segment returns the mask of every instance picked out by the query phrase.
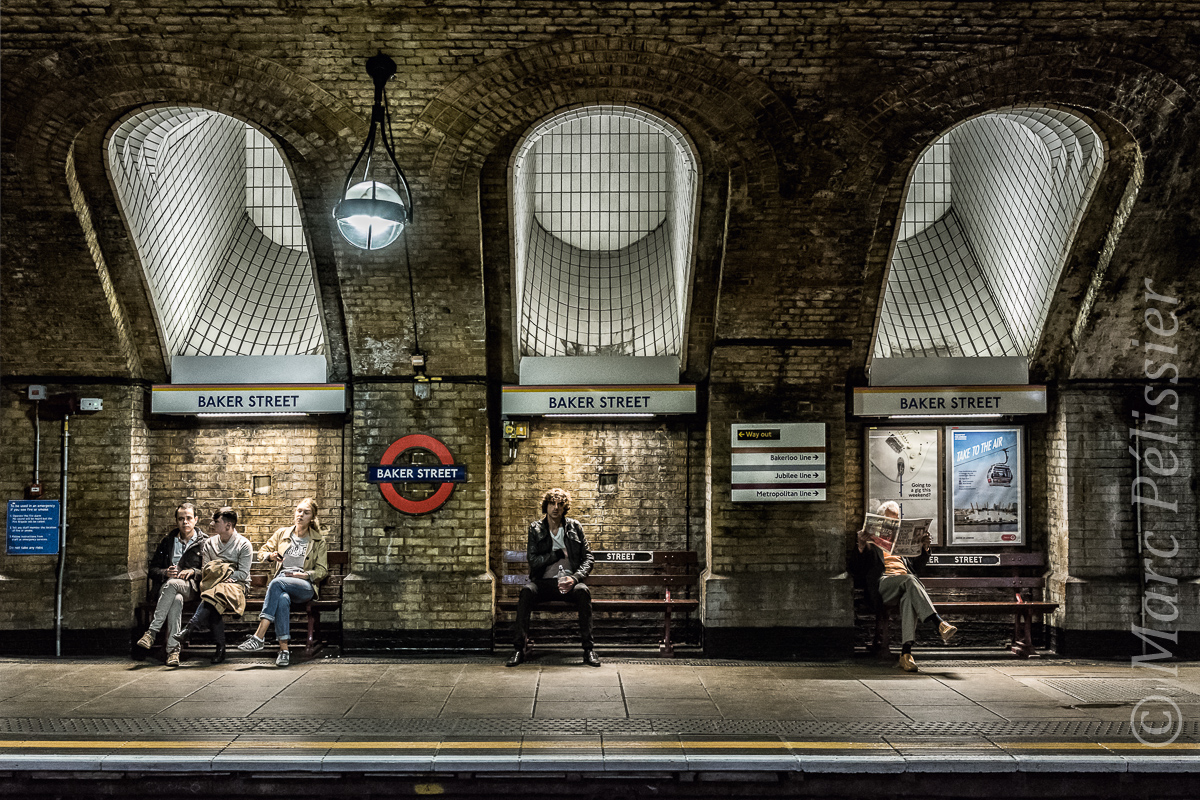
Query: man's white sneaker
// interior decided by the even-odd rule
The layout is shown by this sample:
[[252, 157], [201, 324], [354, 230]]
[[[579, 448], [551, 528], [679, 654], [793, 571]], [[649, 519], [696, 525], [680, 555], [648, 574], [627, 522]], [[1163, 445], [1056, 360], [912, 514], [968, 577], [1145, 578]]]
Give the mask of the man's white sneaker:
[[257, 652], [263, 650], [265, 645], [264, 640], [260, 639], [255, 636], [252, 636], [238, 646], [238, 650], [245, 652]]
[[276, 663], [276, 667], [288, 667], [290, 664], [290, 652], [282, 649], [277, 656]]

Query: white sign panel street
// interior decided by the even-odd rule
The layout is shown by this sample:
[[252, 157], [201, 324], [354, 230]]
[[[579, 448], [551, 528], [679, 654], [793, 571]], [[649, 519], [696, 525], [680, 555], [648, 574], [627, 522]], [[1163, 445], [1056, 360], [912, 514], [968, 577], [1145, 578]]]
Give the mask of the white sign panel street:
[[606, 385], [588, 386], [584, 385], [554, 386], [537, 385], [533, 386], [502, 386], [502, 414], [518, 416], [567, 415], [612, 416], [638, 414], [682, 414], [696, 412], [695, 385]]
[[853, 391], [854, 415], [859, 416], [940, 416], [1034, 414], [1043, 414], [1047, 412], [1046, 386], [1022, 385], [995, 386], [925, 387], [856, 387]]
[[735, 502], [800, 502], [825, 500], [827, 483], [827, 449], [824, 423], [754, 423], [731, 425], [731, 499]]
[[343, 413], [345, 409], [345, 384], [194, 385], [156, 385], [152, 387], [151, 413], [180, 415], [215, 414], [234, 416], [262, 416], [280, 414], [310, 414]]

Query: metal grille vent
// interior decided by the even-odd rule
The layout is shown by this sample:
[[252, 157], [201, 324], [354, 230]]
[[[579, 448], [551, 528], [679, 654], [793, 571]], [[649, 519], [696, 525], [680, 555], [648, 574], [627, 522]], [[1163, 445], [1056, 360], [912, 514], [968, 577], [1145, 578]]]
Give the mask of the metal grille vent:
[[1041, 679], [1042, 683], [1051, 688], [1085, 702], [1137, 702], [1151, 695], [1158, 695], [1173, 698], [1184, 698], [1200, 700], [1200, 695], [1178, 687], [1167, 685], [1165, 681], [1125, 679], [1087, 678], [1065, 678], [1063, 679]]

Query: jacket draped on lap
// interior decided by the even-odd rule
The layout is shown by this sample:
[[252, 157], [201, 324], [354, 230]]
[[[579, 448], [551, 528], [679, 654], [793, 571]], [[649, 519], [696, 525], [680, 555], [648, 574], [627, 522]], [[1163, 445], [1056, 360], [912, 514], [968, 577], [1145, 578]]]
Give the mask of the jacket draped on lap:
[[234, 566], [224, 561], [210, 561], [204, 566], [200, 583], [200, 597], [215, 607], [219, 613], [240, 616], [245, 612], [246, 598], [244, 587], [239, 583], [229, 582], [234, 572]]

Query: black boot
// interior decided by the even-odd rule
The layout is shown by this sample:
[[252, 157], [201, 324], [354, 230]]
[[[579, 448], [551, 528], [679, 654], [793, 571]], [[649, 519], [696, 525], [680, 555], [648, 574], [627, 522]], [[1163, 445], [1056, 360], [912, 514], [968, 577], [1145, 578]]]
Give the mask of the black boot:
[[226, 659], [226, 644], [223, 642], [217, 644], [214, 654], [211, 660], [211, 664], [220, 664]]
[[[187, 646], [191, 637], [196, 631], [195, 626], [190, 622], [185, 625], [175, 637], [175, 641], [181, 650]], [[170, 640], [167, 646], [171, 646]]]

